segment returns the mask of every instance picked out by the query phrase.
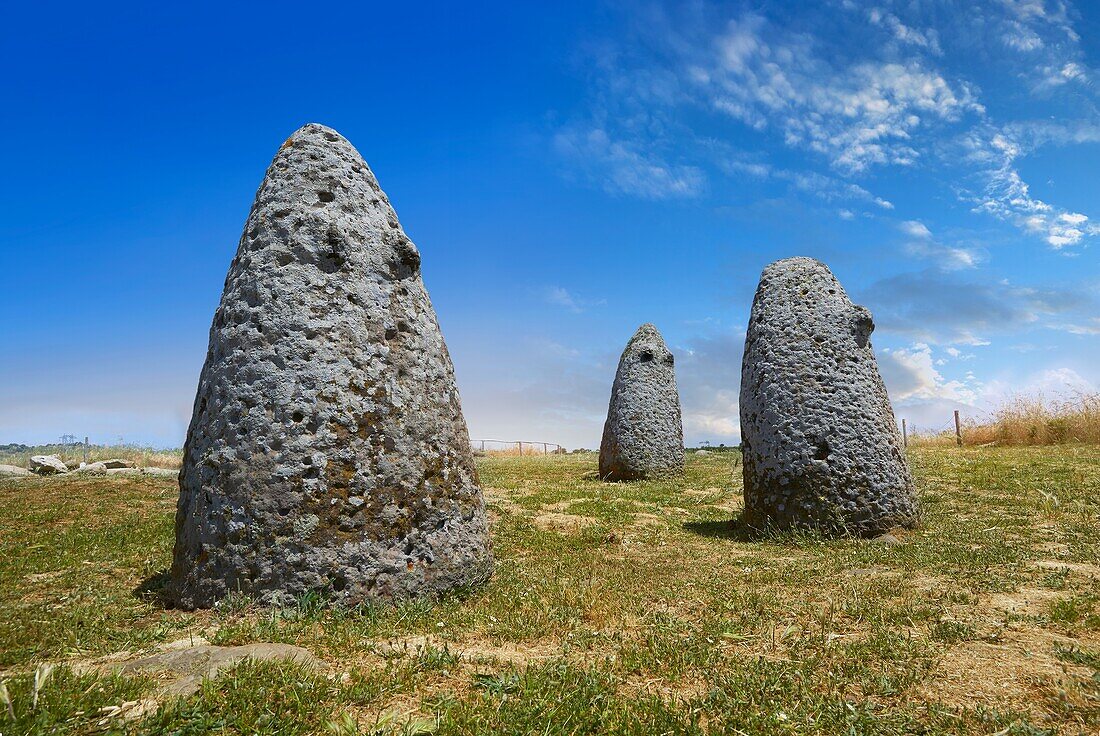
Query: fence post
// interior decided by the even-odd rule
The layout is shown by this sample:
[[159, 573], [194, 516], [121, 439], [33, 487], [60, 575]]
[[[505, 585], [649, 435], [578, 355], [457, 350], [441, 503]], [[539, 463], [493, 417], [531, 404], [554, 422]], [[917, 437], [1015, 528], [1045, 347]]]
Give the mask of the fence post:
[[519, 451], [519, 455], [522, 456], [523, 454], [523, 443], [524, 442], [520, 441], [516, 444], [518, 444]]
[[86, 435], [84, 445], [84, 461], [86, 465], [89, 458], [89, 439]]
[[907, 439], [907, 426], [906, 419], [902, 418], [902, 423], [903, 447], [907, 448], [908, 444]]
[[963, 447], [963, 440], [960, 419], [960, 414], [958, 410], [954, 410], [954, 418], [956, 438], [957, 447]]

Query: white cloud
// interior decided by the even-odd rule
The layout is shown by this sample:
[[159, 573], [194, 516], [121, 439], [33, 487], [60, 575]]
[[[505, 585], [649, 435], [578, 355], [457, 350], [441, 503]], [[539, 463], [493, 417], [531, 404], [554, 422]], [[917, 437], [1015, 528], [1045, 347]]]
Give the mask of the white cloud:
[[923, 48], [936, 55], [942, 54], [937, 35], [935, 30], [931, 29], [920, 31], [905, 25], [897, 16], [878, 8], [872, 8], [868, 14], [871, 24], [883, 27], [890, 31], [895, 39], [903, 43]]
[[1059, 330], [1078, 335], [1100, 335], [1100, 317], [1094, 317], [1083, 323], [1064, 323], [1051, 325], [1053, 329]]
[[556, 151], [601, 184], [608, 193], [629, 195], [652, 200], [694, 197], [701, 193], [705, 185], [705, 177], [699, 167], [667, 164], [655, 156], [641, 153], [631, 143], [613, 140], [604, 129], [592, 128], [587, 130], [569, 129], [559, 131], [553, 139]]
[[1021, 22], [1013, 20], [1006, 23], [1006, 29], [1001, 37], [1004, 43], [1008, 46], [1019, 51], [1027, 52], [1036, 50], [1044, 47], [1044, 42], [1040, 36]]
[[681, 401], [686, 445], [696, 445], [705, 440], [714, 443], [736, 444], [740, 441], [739, 418], [739, 374], [737, 368], [741, 364], [744, 342], [744, 332], [739, 330], [692, 338], [685, 346], [674, 347], [673, 352], [677, 355], [676, 372]]
[[901, 223], [900, 227], [908, 236], [923, 239], [931, 239], [932, 235], [929, 229], [922, 223], [918, 221], [906, 221]]
[[945, 379], [935, 367], [931, 347], [924, 343], [915, 343], [910, 348], [884, 349], [879, 356], [880, 370], [892, 399], [898, 402], [916, 399], [944, 399], [970, 404], [976, 401], [981, 385], [973, 381], [965, 382]]
[[915, 241], [906, 244], [906, 251], [911, 255], [934, 261], [938, 267], [944, 270], [955, 270], [973, 268], [982, 260], [979, 254], [974, 250], [961, 247], [948, 247], [936, 243], [930, 230], [923, 223], [913, 220], [901, 222], [899, 226], [900, 230]]
[[[836, 168], [855, 173], [877, 164], [912, 165], [920, 156], [912, 141], [919, 131], [936, 121], [957, 122], [967, 111], [982, 111], [966, 84], [949, 84], [940, 74], [926, 68], [920, 60], [890, 61], [862, 61], [838, 68], [817, 54], [812, 43], [800, 37], [785, 36], [759, 15], [747, 14], [729, 22], [724, 31], [713, 43], [713, 54], [697, 60], [686, 80], [710, 106], [756, 129], [777, 128], [788, 145], [806, 147], [825, 156]], [[886, 14], [877, 16], [882, 23], [888, 23]]]
[[1039, 236], [1053, 249], [1059, 250], [1080, 244], [1084, 238], [1100, 232], [1100, 227], [1090, 222], [1087, 215], [1065, 210], [1032, 196], [1029, 185], [1022, 179], [1016, 167], [1016, 161], [1025, 153], [1021, 142], [1008, 131], [986, 131], [968, 136], [965, 141], [969, 160], [980, 165], [979, 175], [985, 179], [984, 191], [974, 199], [975, 211], [987, 213], [1012, 223], [1024, 230]]
[[585, 299], [577, 296], [565, 288], [558, 286], [552, 286], [545, 289], [543, 294], [544, 298], [547, 303], [562, 307], [574, 313], [581, 313], [592, 307], [605, 305], [606, 301], [602, 299], [596, 300]]

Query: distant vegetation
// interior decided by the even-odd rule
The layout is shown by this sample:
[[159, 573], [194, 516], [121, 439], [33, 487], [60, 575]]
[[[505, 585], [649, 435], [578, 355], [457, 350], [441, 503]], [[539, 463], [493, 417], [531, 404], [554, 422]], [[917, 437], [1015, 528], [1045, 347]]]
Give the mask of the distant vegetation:
[[[964, 422], [962, 431], [964, 444], [1012, 446], [1033, 445], [1053, 445], [1077, 443], [1100, 444], [1100, 393], [1084, 393], [1068, 398], [1047, 398], [1041, 395], [1014, 398], [995, 410], [987, 421], [971, 420]], [[914, 435], [910, 440], [921, 445], [955, 444], [955, 435], [952, 429], [933, 435]]]
[[[98, 460], [117, 459], [129, 460], [139, 467], [158, 467], [178, 470], [182, 461], [182, 449], [158, 449], [133, 445], [121, 445], [107, 446], [91, 445], [88, 449], [88, 461], [93, 462]], [[59, 444], [31, 446], [15, 443], [17, 444], [0, 445], [0, 463], [28, 468], [30, 456], [39, 455], [57, 455], [71, 468], [76, 468], [84, 459], [84, 444]]]

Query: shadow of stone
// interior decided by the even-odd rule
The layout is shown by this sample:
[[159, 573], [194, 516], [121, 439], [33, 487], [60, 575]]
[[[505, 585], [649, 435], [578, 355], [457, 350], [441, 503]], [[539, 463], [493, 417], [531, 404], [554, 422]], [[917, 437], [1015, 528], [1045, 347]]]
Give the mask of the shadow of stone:
[[169, 595], [168, 584], [170, 580], [170, 573], [168, 569], [163, 569], [148, 576], [132, 591], [132, 595], [142, 601], [153, 604], [164, 609], [174, 608], [174, 603]]
[[763, 535], [760, 531], [749, 526], [742, 521], [741, 517], [727, 520], [691, 521], [683, 523], [683, 529], [688, 532], [706, 537], [744, 542], [758, 541]]

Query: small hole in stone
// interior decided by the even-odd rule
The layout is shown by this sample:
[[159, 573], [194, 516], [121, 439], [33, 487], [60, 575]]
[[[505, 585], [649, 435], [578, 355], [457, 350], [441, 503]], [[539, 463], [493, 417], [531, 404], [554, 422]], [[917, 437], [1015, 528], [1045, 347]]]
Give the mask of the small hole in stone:
[[819, 460], [827, 460], [831, 452], [831, 449], [826, 439], [823, 439], [818, 442], [814, 456], [814, 459]]
[[640, 354], [639, 358], [640, 362], [648, 362], [654, 360], [654, 355], [650, 350], [645, 350]]
[[304, 417], [303, 413], [299, 411], [295, 411], [292, 415], [292, 420], [296, 423], [303, 421]]
[[304, 465], [308, 466], [312, 465], [312, 461], [313, 462], [311, 457], [307, 456], [301, 461]]
[[334, 196], [333, 192], [322, 190], [317, 191], [318, 200], [323, 203], [329, 203], [334, 201]]
[[339, 592], [344, 590], [347, 586], [347, 582], [345, 578], [341, 576], [338, 576], [332, 579], [332, 586], [333, 590]]

